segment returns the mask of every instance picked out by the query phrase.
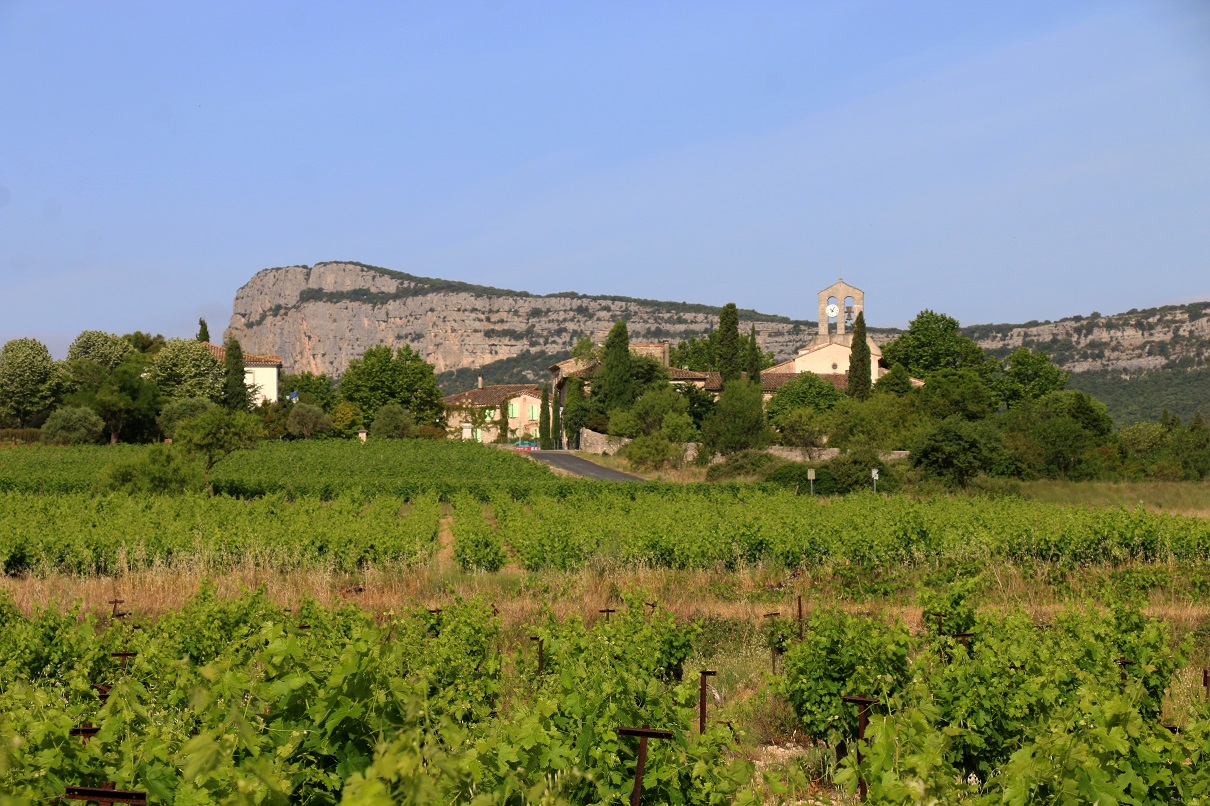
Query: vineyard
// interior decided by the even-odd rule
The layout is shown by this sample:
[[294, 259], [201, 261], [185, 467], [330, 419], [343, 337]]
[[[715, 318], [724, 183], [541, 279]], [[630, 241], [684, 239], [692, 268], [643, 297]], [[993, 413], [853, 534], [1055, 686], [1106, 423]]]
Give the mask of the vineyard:
[[108, 462], [140, 458], [147, 448], [6, 449], [0, 460], [0, 806], [51, 802], [108, 785], [153, 804], [625, 804], [641, 776], [642, 804], [823, 803], [865, 798], [876, 803], [1210, 803], [1210, 708], [1201, 668], [1210, 665], [1210, 520], [1123, 509], [1082, 509], [1007, 498], [857, 494], [825, 499], [756, 484], [607, 484], [561, 478], [523, 457], [486, 446], [412, 441], [267, 444], [216, 465], [216, 493], [125, 494], [96, 487]]
[[[363, 444], [353, 440], [314, 440], [295, 442], [265, 442], [253, 451], [240, 451], [214, 467], [215, 491], [235, 497], [254, 497], [276, 493], [292, 496], [334, 497], [343, 492], [384, 493], [405, 497], [431, 493], [446, 498], [460, 490], [472, 489], [483, 495], [502, 485], [522, 492], [545, 485], [567, 485], [542, 465], [508, 451], [456, 441], [404, 440], [369, 441]], [[58, 447], [32, 446], [0, 450], [0, 491], [54, 493], [91, 492], [103, 470], [117, 461], [139, 459], [155, 448], [143, 445]]]
[[723, 570], [755, 565], [779, 568], [882, 568], [1005, 561], [1063, 566], [1130, 563], [1203, 563], [1210, 559], [1210, 520], [1121, 510], [1085, 510], [1006, 499], [936, 498], [921, 501], [865, 494], [827, 501], [762, 489], [656, 486], [620, 487], [582, 483], [558, 496], [537, 492], [520, 499], [499, 488], [485, 500], [465, 490], [452, 495], [453, 505], [442, 504], [433, 492], [409, 498], [345, 492], [330, 499], [277, 493], [249, 499], [191, 494], [168, 496], [0, 493], [0, 563], [6, 573], [114, 573], [124, 570], [191, 563], [214, 572], [241, 562], [281, 568], [325, 568], [342, 570], [412, 564], [429, 556], [436, 546], [443, 508], [448, 506], [455, 555], [465, 568], [496, 571], [511, 561], [525, 570], [574, 570], [589, 565]]
[[41, 612], [27, 619], [0, 601], [0, 803], [42, 803], [63, 796], [68, 787], [112, 784], [120, 791], [146, 793], [149, 803], [295, 803], [316, 804], [475, 803], [622, 803], [632, 792], [638, 743], [617, 734], [621, 726], [658, 725], [671, 739], [653, 743], [645, 760], [644, 802], [730, 804], [750, 778], [750, 766], [735, 757], [734, 734], [721, 724], [696, 735], [696, 686], [679, 679], [691, 642], [672, 619], [631, 610], [590, 630], [577, 621], [536, 625], [543, 669], [533, 650], [503, 654], [491, 610], [477, 603], [457, 603], [438, 612], [387, 613], [378, 622], [354, 609], [329, 610], [306, 604], [286, 613], [258, 594], [224, 602], [204, 592], [182, 610], [144, 624], [135, 617], [78, 620], [75, 613]]
[[[643, 803], [752, 804], [768, 797], [793, 801], [815, 790], [802, 772], [761, 777], [740, 752], [743, 733], [732, 721], [744, 704], [719, 694], [695, 665], [701, 626], [679, 624], [655, 603], [634, 596], [592, 620], [547, 618], [509, 639], [485, 603], [453, 601], [444, 608], [368, 615], [353, 606], [330, 610], [306, 601], [285, 612], [260, 592], [220, 600], [206, 587], [183, 607], [153, 620], [124, 609], [120, 599], [106, 617], [47, 609], [25, 617], [0, 598], [0, 803], [45, 803], [76, 787], [109, 787], [145, 795], [148, 803], [549, 804], [626, 803], [634, 792], [640, 746], [631, 729], [652, 728], [641, 780]], [[834, 758], [835, 779], [851, 791], [867, 787], [870, 802], [1019, 803], [1205, 803], [1210, 795], [1210, 709], [1199, 677], [1163, 623], [1129, 609], [1067, 611], [1041, 624], [1019, 613], [976, 616], [959, 595], [946, 598], [934, 627], [914, 635], [893, 618], [820, 609], [803, 620], [771, 619], [766, 629], [777, 671], [765, 684], [788, 698], [805, 736]]]

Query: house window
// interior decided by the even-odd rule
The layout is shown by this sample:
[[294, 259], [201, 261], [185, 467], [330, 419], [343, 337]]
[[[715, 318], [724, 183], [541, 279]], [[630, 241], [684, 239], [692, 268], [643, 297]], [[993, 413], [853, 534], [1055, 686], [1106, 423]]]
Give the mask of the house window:
[[485, 419], [490, 420], [494, 420], [496, 417], [496, 408], [487, 408], [484, 413]]
[[539, 412], [539, 405], [528, 405], [528, 420], [533, 421], [538, 420]]
[[482, 435], [482, 429], [473, 429], [473, 440], [477, 442], [483, 442]]
[[519, 404], [515, 402], [508, 402], [508, 416], [514, 419], [519, 416]]

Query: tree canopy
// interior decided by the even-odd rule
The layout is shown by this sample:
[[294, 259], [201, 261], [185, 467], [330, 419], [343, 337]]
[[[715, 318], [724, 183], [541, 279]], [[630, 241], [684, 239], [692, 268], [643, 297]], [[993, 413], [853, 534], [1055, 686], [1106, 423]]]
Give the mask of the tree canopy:
[[891, 364], [901, 364], [911, 376], [924, 379], [938, 370], [976, 369], [984, 372], [988, 367], [988, 361], [982, 349], [974, 341], [960, 334], [958, 321], [952, 317], [926, 309], [920, 312], [911, 322], [907, 331], [882, 348], [884, 358]]
[[168, 340], [155, 356], [150, 369], [151, 378], [165, 397], [173, 400], [194, 397], [201, 397], [217, 402], [222, 399], [225, 379], [224, 368], [206, 345], [196, 341], [175, 338]]
[[830, 382], [813, 373], [805, 372], [784, 384], [774, 392], [766, 407], [769, 418], [775, 423], [779, 422], [786, 414], [795, 409], [807, 409], [818, 413], [830, 410], [843, 399], [844, 395]]
[[619, 320], [612, 327], [605, 341], [603, 354], [602, 365], [593, 377], [592, 394], [595, 408], [604, 413], [629, 406], [634, 401], [636, 394], [632, 373], [632, 358], [629, 347], [628, 327], [625, 320]]
[[411, 412], [418, 425], [442, 425], [444, 418], [444, 409], [432, 365], [427, 363], [407, 344], [394, 351], [387, 345], [368, 348], [361, 358], [352, 360], [339, 383], [339, 397], [358, 407], [371, 422], [382, 406], [394, 402]]
[[136, 351], [127, 339], [118, 335], [96, 330], [87, 330], [80, 333], [69, 347], [67, 354], [67, 363], [82, 360], [91, 361], [107, 369], [112, 369]]
[[56, 406], [67, 386], [67, 376], [63, 369], [52, 357], [47, 347], [40, 341], [30, 338], [20, 338], [7, 342], [0, 350], [0, 419], [19, 427], [38, 427]]

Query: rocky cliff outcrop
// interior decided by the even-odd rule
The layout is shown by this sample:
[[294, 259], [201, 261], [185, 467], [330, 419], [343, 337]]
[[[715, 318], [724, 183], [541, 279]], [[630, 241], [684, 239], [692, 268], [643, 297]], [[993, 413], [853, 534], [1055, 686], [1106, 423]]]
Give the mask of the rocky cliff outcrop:
[[1052, 322], [1031, 322], [1020, 325], [984, 325], [965, 328], [963, 332], [995, 355], [1003, 355], [1021, 346], [1045, 350], [1055, 362], [1072, 372], [1114, 371], [1127, 375], [1170, 367], [1192, 368], [1206, 366], [1210, 361], [1210, 303], [1201, 302], [1177, 306], [1169, 306], [1106, 316], [1095, 313], [1089, 316], [1076, 316]]
[[[626, 317], [632, 342], [680, 341], [712, 330], [717, 324], [719, 309], [711, 306], [573, 294], [539, 295], [420, 277], [356, 263], [322, 263], [311, 266], [295, 266], [262, 270], [237, 292], [227, 334], [237, 337], [247, 352], [280, 354], [287, 372], [309, 371], [340, 375], [351, 360], [373, 345], [412, 346], [440, 372], [481, 366], [527, 353], [551, 354], [567, 352], [582, 335], [601, 341], [615, 321]], [[781, 358], [789, 357], [813, 338], [815, 323], [746, 311], [741, 312], [741, 327], [755, 323], [760, 343]], [[885, 340], [890, 335], [874, 333], [874, 339]]]
[[[527, 376], [538, 378], [544, 357], [566, 353], [582, 335], [601, 341], [616, 320], [626, 317], [633, 342], [679, 341], [709, 332], [717, 323], [719, 308], [711, 306], [570, 293], [538, 295], [423, 277], [352, 262], [333, 262], [262, 270], [237, 292], [227, 334], [237, 337], [247, 352], [280, 354], [287, 372], [311, 371], [340, 376], [349, 362], [373, 345], [412, 346], [440, 372], [471, 370], [516, 359], [534, 364]], [[1054, 322], [965, 327], [964, 332], [992, 352], [1002, 355], [1021, 345], [1044, 350], [1070, 371], [1107, 370], [1137, 372], [1155, 368], [1205, 366], [1210, 356], [1210, 303], [1195, 303], [1106, 316], [1075, 317]], [[815, 336], [815, 322], [741, 310], [741, 329], [755, 323], [760, 343], [780, 360], [788, 358]], [[881, 345], [895, 336], [897, 330], [870, 328], [871, 337]], [[808, 309], [815, 304], [812, 296], [801, 301]]]

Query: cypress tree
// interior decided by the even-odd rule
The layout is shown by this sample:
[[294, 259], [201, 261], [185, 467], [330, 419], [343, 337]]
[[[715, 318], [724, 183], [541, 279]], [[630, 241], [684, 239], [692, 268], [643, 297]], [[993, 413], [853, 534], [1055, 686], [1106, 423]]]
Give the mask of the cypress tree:
[[717, 369], [720, 374], [723, 385], [732, 380], [740, 378], [741, 372], [740, 340], [738, 330], [738, 312], [735, 303], [727, 303], [722, 309], [720, 314], [716, 352], [717, 360]]
[[230, 337], [225, 344], [225, 377], [223, 397], [223, 403], [226, 408], [237, 411], [247, 411], [251, 406], [251, 394], [246, 384], [244, 359], [241, 346], [236, 338]]
[[210, 336], [207, 324], [204, 318], [199, 318], [199, 329], [196, 337], [196, 341], [204, 343], [208, 343], [210, 340]]
[[567, 448], [573, 450], [579, 447], [579, 432], [584, 426], [588, 411], [583, 395], [583, 383], [580, 378], [573, 376], [566, 381], [566, 398], [563, 415], [563, 427], [565, 432]]
[[499, 404], [496, 427], [498, 432], [495, 441], [497, 444], [506, 444], [509, 440], [509, 419], [508, 412], [509, 400], [505, 399]]
[[631, 357], [627, 324], [625, 320], [619, 320], [611, 329], [604, 344], [604, 353], [602, 366], [593, 379], [593, 397], [597, 399], [603, 412], [610, 412], [614, 410], [628, 407], [634, 400], [633, 381], [631, 375]]
[[761, 355], [757, 340], [755, 326], [753, 323], [748, 339], [745, 360], [746, 368], [749, 379], [759, 382], [760, 378], [761, 364]]
[[865, 400], [869, 398], [872, 390], [871, 369], [871, 352], [867, 341], [865, 320], [863, 312], [859, 312], [854, 323], [851, 352], [847, 380], [848, 395], [858, 400]]
[[561, 449], [563, 442], [561, 415], [561, 410], [558, 402], [557, 395], [552, 395], [551, 403], [552, 413], [551, 438], [553, 443], [553, 449]]
[[553, 442], [551, 433], [550, 410], [550, 397], [547, 385], [543, 384], [541, 396], [539, 419], [539, 446], [541, 450], [549, 450], [553, 449]]

